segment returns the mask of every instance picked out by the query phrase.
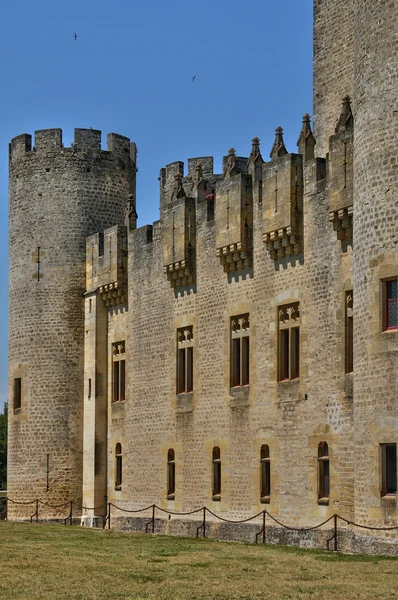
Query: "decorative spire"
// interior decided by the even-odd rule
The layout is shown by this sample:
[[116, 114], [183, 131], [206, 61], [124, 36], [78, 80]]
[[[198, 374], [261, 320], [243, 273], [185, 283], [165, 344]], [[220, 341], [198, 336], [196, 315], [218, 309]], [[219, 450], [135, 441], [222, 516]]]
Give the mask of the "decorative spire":
[[260, 140], [257, 136], [252, 139], [252, 150], [250, 155], [250, 159], [254, 160], [255, 162], [257, 158], [261, 158], [262, 161], [262, 159], [260, 149]]
[[340, 116], [337, 122], [335, 132], [336, 134], [352, 126], [353, 122], [353, 118], [350, 101], [351, 101], [350, 96], [343, 97], [343, 101], [342, 110]]
[[271, 159], [273, 159], [286, 155], [288, 152], [285, 146], [283, 138], [283, 131], [282, 127], [278, 126], [275, 131], [275, 139], [270, 155]]
[[196, 163], [194, 179], [195, 184], [198, 185], [203, 179], [203, 174], [202, 165], [199, 161], [198, 163]]
[[228, 151], [228, 154], [226, 168], [226, 175], [227, 175], [231, 176], [235, 174], [235, 169], [237, 161], [236, 152], [234, 148], [230, 148]]
[[308, 114], [304, 114], [303, 119], [302, 128], [297, 143], [299, 153], [303, 155], [305, 161], [314, 158], [314, 147], [316, 143], [315, 139], [312, 133], [310, 121], [312, 120]]
[[182, 174], [178, 171], [175, 175], [175, 183], [174, 190], [176, 198], [180, 198], [185, 197], [185, 193], [184, 188], [182, 182]]

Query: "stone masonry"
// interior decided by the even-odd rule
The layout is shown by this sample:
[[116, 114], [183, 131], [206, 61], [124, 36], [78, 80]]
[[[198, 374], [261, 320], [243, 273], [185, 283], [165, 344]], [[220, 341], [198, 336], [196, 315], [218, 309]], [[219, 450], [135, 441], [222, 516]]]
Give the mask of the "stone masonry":
[[[100, 132], [77, 129], [73, 148], [63, 148], [60, 129], [36, 133], [34, 150], [28, 134], [13, 139], [10, 150], [10, 398], [15, 379], [21, 379], [21, 407], [10, 411], [9, 496], [18, 500], [43, 499], [56, 504], [72, 500], [83, 505], [83, 514], [105, 514], [107, 501], [129, 511], [153, 504], [175, 511], [190, 511], [204, 505], [226, 518], [241, 519], [265, 509], [287, 524], [309, 526], [336, 514], [372, 526], [397, 525], [397, 491], [385, 490], [385, 478], [396, 485], [396, 460], [385, 464], [385, 445], [398, 445], [397, 381], [398, 327], [386, 327], [387, 283], [398, 279], [398, 203], [397, 199], [398, 59], [397, 54], [398, 0], [360, 1], [314, 0], [314, 130], [309, 115], [304, 115], [295, 153], [285, 147], [281, 126], [266, 151], [255, 137], [245, 157], [238, 156], [232, 147], [223, 160], [223, 173], [213, 173], [213, 157], [199, 157], [173, 163], [160, 170], [160, 220], [137, 229], [135, 206], [136, 146], [115, 133], [108, 136], [108, 151], [100, 150]], [[267, 445], [271, 490], [261, 498], [261, 451]], [[236, 353], [233, 328], [240, 318], [250, 342]], [[214, 448], [218, 448], [221, 464], [221, 491], [214, 494]], [[181, 364], [180, 331], [189, 331], [189, 351]], [[171, 494], [168, 457], [172, 449], [176, 486]], [[114, 509], [113, 522], [127, 528], [126, 513]], [[346, 548], [373, 551], [366, 537]], [[12, 517], [24, 518], [30, 509], [14, 507]], [[247, 379], [235, 382], [235, 360]], [[308, 545], [318, 545], [315, 536], [308, 535]], [[349, 328], [353, 314], [353, 353]], [[172, 525], [162, 524], [157, 529], [174, 531]], [[192, 364], [191, 375], [180, 378]], [[327, 443], [327, 457], [319, 454]]]

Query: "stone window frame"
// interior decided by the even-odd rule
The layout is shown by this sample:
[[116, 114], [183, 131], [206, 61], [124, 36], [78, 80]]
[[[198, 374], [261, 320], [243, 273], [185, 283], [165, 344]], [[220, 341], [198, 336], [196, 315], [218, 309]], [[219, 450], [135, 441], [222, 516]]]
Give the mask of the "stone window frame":
[[177, 395], [182, 394], [192, 393], [194, 381], [193, 374], [193, 360], [194, 348], [193, 325], [177, 328], [177, 341], [176, 364], [176, 391]]
[[123, 470], [123, 463], [122, 446], [119, 441], [115, 446], [115, 490], [119, 492], [122, 488]]
[[175, 452], [172, 448], [167, 451], [167, 500], [175, 500], [175, 485], [176, 481], [175, 474]]
[[329, 505], [330, 493], [330, 459], [329, 446], [326, 440], [318, 443], [318, 456], [317, 460], [318, 468], [318, 504], [323, 505]]
[[[398, 319], [396, 325], [389, 326], [389, 302], [395, 302], [398, 311], [398, 280], [397, 276], [385, 278], [381, 280], [382, 288], [381, 292], [382, 304], [382, 331], [398, 331]], [[397, 287], [396, 296], [390, 299], [388, 290], [389, 284], [395, 282]]]
[[125, 401], [126, 382], [125, 353], [125, 341], [120, 341], [112, 344], [112, 403], [123, 402]]
[[282, 382], [294, 380], [298, 380], [300, 376], [300, 327], [301, 323], [300, 314], [300, 302], [296, 301], [278, 306], [278, 342], [277, 346], [278, 360], [278, 381]]
[[353, 356], [353, 290], [349, 290], [345, 292], [345, 373], [348, 374], [353, 372], [354, 363]]
[[221, 499], [222, 480], [221, 455], [221, 451], [219, 446], [214, 446], [212, 452], [212, 501], [220, 501]]
[[397, 494], [397, 443], [380, 443], [379, 447], [380, 451], [380, 493], [381, 497], [391, 497], [396, 498]]
[[22, 377], [15, 377], [13, 380], [13, 410], [17, 412], [21, 410], [22, 406]]
[[230, 388], [246, 387], [250, 385], [250, 314], [246, 313], [230, 317]]
[[266, 504], [270, 503], [271, 491], [271, 470], [270, 449], [268, 444], [263, 444], [260, 449], [260, 502]]

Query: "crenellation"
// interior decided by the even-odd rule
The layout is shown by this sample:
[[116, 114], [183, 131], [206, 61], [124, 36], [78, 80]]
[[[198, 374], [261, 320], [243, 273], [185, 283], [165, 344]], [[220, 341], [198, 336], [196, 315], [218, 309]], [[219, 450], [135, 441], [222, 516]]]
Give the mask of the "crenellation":
[[299, 254], [302, 248], [303, 188], [303, 172], [302, 155], [296, 154], [288, 154], [278, 131], [272, 152], [272, 161], [263, 164], [263, 195], [263, 238], [270, 255], [274, 260]]
[[14, 137], [9, 145], [9, 158], [10, 162], [19, 158], [24, 158], [26, 153], [30, 152], [32, 149], [32, 136], [29, 134], [21, 134], [21, 135]]
[[214, 171], [214, 158], [211, 156], [203, 156], [205, 157], [188, 158], [188, 177], [194, 178], [194, 176], [197, 164], [200, 163], [201, 165], [203, 176], [204, 178], [208, 178], [209, 176], [213, 175]]
[[101, 136], [102, 132], [100, 130], [88, 129], [74, 128], [74, 140], [72, 146], [76, 151], [81, 152], [87, 152], [91, 151], [96, 152], [100, 152], [101, 148]]
[[34, 150], [37, 152], [49, 152], [53, 151], [58, 150], [63, 147], [62, 140], [62, 129], [53, 129], [37, 130], [34, 135], [35, 139]]

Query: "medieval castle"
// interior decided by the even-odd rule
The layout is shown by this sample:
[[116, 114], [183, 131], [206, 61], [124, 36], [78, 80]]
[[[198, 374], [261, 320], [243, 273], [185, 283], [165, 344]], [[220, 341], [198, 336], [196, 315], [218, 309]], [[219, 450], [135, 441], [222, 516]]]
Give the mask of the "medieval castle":
[[[265, 507], [282, 521], [296, 526], [316, 524], [336, 512], [349, 520], [373, 526], [397, 525], [398, 357], [398, 0], [314, 0], [314, 94], [313, 121], [305, 114], [296, 153], [288, 152], [279, 126], [269, 158], [255, 137], [248, 158], [229, 150], [220, 175], [213, 172], [213, 157], [200, 157], [170, 164], [160, 171], [160, 221], [136, 229], [135, 191], [136, 145], [122, 135], [108, 134], [108, 150], [102, 150], [100, 131], [76, 129], [72, 148], [63, 147], [60, 129], [36, 131], [34, 144], [27, 133], [13, 139], [10, 146], [10, 307], [9, 375], [10, 389], [8, 489], [10, 498], [24, 502], [37, 498], [57, 506], [70, 500], [103, 515], [107, 501], [131, 510], [155, 503], [178, 512], [205, 506], [225, 517], [242, 519]], [[32, 512], [32, 507], [10, 505], [9, 518], [23, 518]]]

